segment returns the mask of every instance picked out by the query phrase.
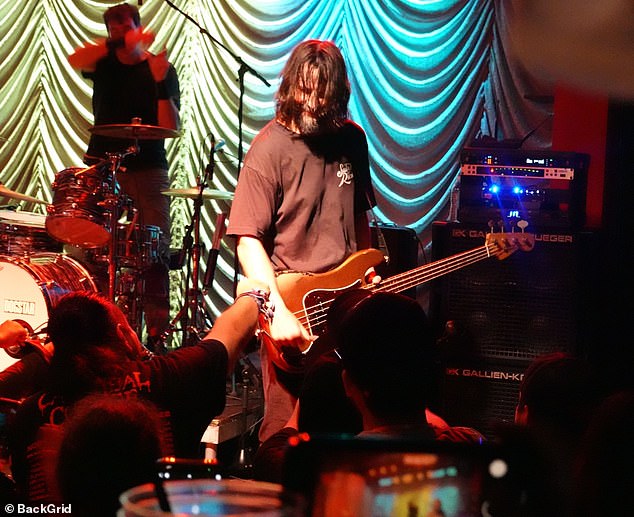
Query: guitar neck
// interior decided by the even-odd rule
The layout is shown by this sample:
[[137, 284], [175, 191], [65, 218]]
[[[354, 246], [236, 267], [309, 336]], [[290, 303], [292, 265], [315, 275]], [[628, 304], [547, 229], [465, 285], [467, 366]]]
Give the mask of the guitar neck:
[[374, 291], [378, 291], [398, 293], [417, 286], [467, 266], [488, 258], [500, 255], [503, 251], [499, 246], [494, 243], [487, 243], [480, 247], [463, 252], [416, 268], [393, 276], [383, 280], [377, 287], [371, 287]]

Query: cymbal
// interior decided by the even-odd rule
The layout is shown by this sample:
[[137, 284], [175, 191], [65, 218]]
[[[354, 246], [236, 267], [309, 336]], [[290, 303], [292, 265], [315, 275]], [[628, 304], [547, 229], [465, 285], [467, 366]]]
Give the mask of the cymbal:
[[140, 124], [110, 124], [108, 125], [102, 125], [92, 126], [89, 130], [92, 134], [115, 138], [150, 140], [178, 137], [180, 136], [180, 132], [173, 129], [156, 126]]
[[[163, 195], [181, 198], [197, 198], [200, 193], [199, 187], [193, 187], [191, 188], [162, 190]], [[203, 199], [228, 200], [232, 200], [235, 195], [231, 192], [205, 188], [202, 194]]]
[[0, 198], [5, 197], [17, 200], [24, 201], [41, 204], [47, 204], [47, 202], [30, 196], [13, 191], [4, 186], [5, 185], [0, 184]]

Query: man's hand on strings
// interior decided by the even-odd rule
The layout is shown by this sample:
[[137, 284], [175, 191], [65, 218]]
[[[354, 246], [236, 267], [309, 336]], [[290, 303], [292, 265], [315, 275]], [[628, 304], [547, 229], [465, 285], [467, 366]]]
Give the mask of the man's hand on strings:
[[283, 350], [298, 353], [306, 350], [315, 338], [311, 336], [294, 314], [287, 309], [285, 305], [280, 306], [276, 305], [273, 321], [270, 327], [270, 336], [275, 341], [279, 348]]

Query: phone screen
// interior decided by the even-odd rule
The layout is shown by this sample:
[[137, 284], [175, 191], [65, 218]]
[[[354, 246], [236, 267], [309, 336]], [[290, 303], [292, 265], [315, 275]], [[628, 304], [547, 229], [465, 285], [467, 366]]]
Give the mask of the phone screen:
[[315, 517], [338, 515], [378, 516], [467, 517], [503, 515], [515, 510], [520, 503], [522, 490], [517, 485], [516, 461], [505, 449], [496, 445], [459, 444], [443, 442], [353, 439], [318, 439], [298, 444], [288, 455], [285, 484], [287, 489], [300, 493], [306, 498], [309, 514]]

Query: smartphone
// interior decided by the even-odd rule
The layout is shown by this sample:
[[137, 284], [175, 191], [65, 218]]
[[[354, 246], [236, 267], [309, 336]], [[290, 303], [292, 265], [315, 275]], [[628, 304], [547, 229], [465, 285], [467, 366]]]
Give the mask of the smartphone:
[[330, 517], [334, 515], [377, 516], [439, 517], [443, 516], [484, 517], [519, 515], [525, 502], [524, 479], [526, 474], [520, 456], [501, 445], [489, 443], [479, 444], [386, 438], [366, 438], [322, 436], [301, 442], [290, 448], [286, 461], [283, 484], [285, 489], [304, 498], [308, 516], [317, 517]]

